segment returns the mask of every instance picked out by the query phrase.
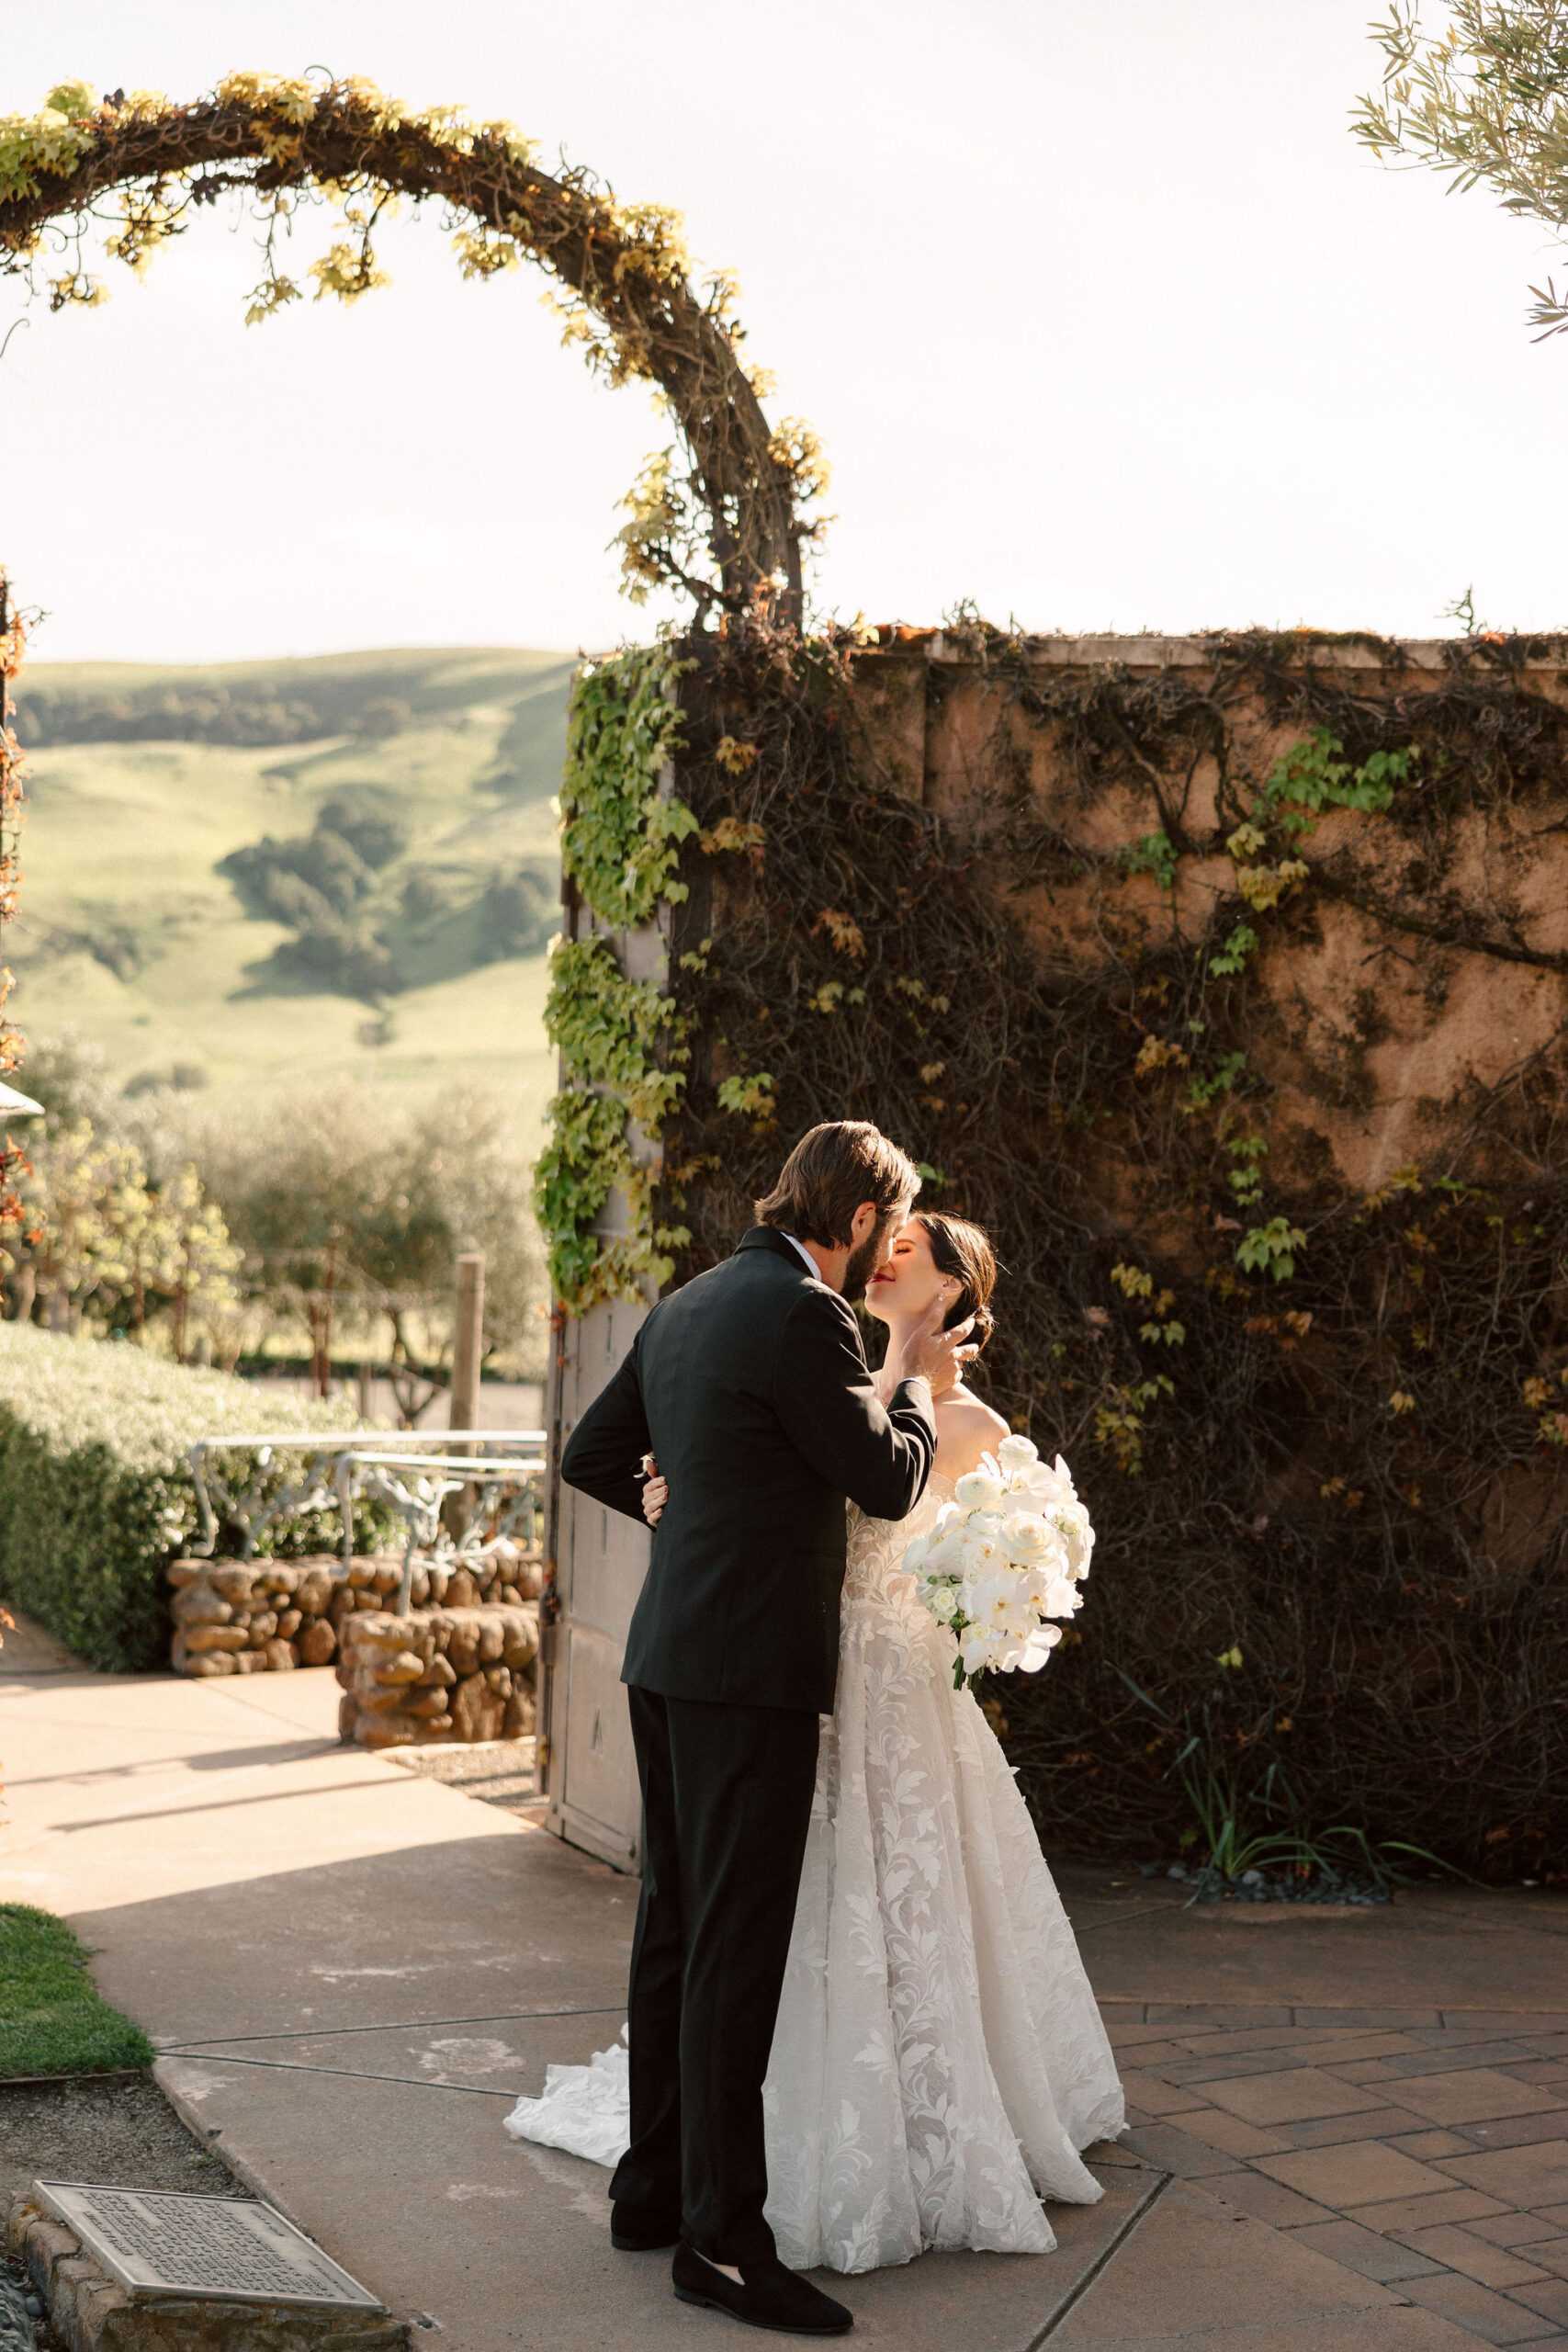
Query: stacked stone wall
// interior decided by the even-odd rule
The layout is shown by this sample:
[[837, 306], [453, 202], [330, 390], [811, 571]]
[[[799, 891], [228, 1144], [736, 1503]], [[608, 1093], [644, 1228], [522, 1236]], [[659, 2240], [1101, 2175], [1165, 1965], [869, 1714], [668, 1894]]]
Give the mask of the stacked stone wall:
[[527, 1738], [535, 1734], [536, 1670], [539, 1644], [537, 1608], [532, 1604], [425, 1610], [403, 1617], [387, 1611], [355, 1614], [344, 1620], [337, 1675], [345, 1693], [340, 1706], [340, 1736], [369, 1747]]
[[[403, 1564], [400, 1554], [348, 1558], [329, 1555], [292, 1561], [177, 1559], [168, 1570], [175, 1630], [170, 1663], [176, 1674], [210, 1677], [333, 1664], [342, 1652], [344, 1626], [359, 1615], [383, 1611], [402, 1582]], [[521, 1609], [538, 1596], [541, 1571], [536, 1555], [504, 1550], [471, 1566], [453, 1567], [415, 1555], [411, 1597], [415, 1609]]]

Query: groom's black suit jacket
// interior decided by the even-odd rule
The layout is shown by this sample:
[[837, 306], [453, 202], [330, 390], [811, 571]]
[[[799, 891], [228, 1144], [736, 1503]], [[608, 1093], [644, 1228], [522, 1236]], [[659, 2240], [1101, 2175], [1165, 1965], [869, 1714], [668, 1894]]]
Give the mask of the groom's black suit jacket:
[[761, 1226], [748, 1231], [732, 1257], [661, 1301], [648, 1317], [624, 1363], [573, 1430], [560, 1465], [566, 1482], [640, 1522], [643, 1454], [651, 1450], [671, 1490], [629, 1631], [623, 1680], [671, 1698], [830, 1712], [834, 1700], [846, 1550], [845, 1497], [877, 1519], [902, 1520], [923, 1493], [936, 1445], [929, 1387], [923, 1381], [901, 1383], [886, 1409], [878, 1402], [852, 1308], [811, 1273], [788, 1238]]

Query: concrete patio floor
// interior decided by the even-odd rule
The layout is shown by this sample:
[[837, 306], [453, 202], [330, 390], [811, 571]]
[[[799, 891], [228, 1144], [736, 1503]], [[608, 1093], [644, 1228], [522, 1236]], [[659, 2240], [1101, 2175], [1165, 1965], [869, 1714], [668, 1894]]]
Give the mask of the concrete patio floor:
[[[637, 1887], [524, 1819], [335, 1740], [335, 1683], [327, 1669], [206, 1683], [90, 1674], [23, 1630], [0, 1657], [0, 1737], [10, 1824], [0, 1835], [0, 1894], [63, 1913], [95, 1951], [99, 1985], [160, 2044], [159, 2080], [234, 2167], [410, 2320], [411, 2338], [469, 2352], [715, 2346], [741, 2341], [728, 2321], [673, 2303], [664, 2257], [615, 2255], [599, 2168], [508, 2140], [499, 2126], [513, 2096], [539, 2088], [547, 2061], [581, 2059], [619, 2030]], [[1049, 2209], [1059, 2248], [1049, 2257], [944, 2256], [830, 2285], [857, 2312], [856, 2341], [886, 2352], [1028, 2352], [1045, 2342], [1078, 2352], [1352, 2347], [1426, 2352], [1568, 2337], [1568, 1902], [1555, 1894], [1422, 1888], [1387, 1910], [1185, 1909], [1180, 1889], [1113, 1871], [1066, 1866], [1058, 1874], [1127, 2076], [1134, 2123], [1127, 2142], [1090, 2157], [1107, 2195], [1094, 2209]]]

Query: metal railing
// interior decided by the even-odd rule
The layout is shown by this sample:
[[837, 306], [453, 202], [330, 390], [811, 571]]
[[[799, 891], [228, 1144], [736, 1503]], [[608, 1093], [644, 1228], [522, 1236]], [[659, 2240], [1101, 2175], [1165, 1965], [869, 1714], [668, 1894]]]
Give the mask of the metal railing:
[[[196, 1556], [212, 1557], [224, 1522], [241, 1532], [241, 1559], [254, 1557], [256, 1544], [278, 1524], [332, 1509], [341, 1516], [344, 1569], [354, 1555], [355, 1506], [362, 1502], [389, 1504], [404, 1523], [403, 1562], [397, 1605], [401, 1615], [411, 1608], [415, 1551], [424, 1549], [433, 1566], [473, 1569], [521, 1549], [536, 1551], [543, 1526], [544, 1431], [457, 1430], [439, 1432], [384, 1431], [239, 1435], [201, 1439], [188, 1450], [201, 1531], [189, 1548]], [[218, 1457], [238, 1452], [248, 1456], [248, 1473], [235, 1476]]]

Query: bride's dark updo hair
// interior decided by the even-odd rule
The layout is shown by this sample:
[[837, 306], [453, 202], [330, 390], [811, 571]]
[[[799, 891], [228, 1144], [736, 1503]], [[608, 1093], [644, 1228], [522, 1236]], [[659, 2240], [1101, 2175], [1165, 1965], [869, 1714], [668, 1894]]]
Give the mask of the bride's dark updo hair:
[[960, 1295], [943, 1317], [943, 1329], [952, 1329], [972, 1315], [975, 1322], [970, 1343], [982, 1350], [996, 1326], [989, 1304], [998, 1269], [991, 1245], [983, 1228], [963, 1218], [923, 1208], [914, 1211], [914, 1221], [919, 1222], [926, 1233], [934, 1265], [940, 1273], [956, 1278], [961, 1285]]

